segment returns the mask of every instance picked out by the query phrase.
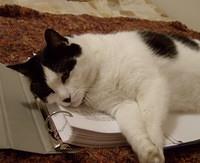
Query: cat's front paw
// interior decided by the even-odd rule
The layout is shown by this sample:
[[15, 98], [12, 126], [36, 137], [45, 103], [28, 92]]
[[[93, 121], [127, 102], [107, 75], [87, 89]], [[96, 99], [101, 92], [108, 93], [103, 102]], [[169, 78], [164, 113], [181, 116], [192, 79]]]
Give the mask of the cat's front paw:
[[152, 147], [146, 148], [140, 155], [139, 153], [139, 157], [140, 163], [162, 163], [166, 162], [164, 160], [164, 156], [162, 151], [160, 150], [155, 146], [150, 146]]

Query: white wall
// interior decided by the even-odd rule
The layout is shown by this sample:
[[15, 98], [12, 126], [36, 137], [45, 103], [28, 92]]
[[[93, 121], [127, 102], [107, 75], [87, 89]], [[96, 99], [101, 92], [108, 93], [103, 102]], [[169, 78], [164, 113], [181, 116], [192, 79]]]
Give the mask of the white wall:
[[178, 20], [185, 24], [189, 27], [200, 32], [200, 0], [150, 0], [155, 4], [161, 9], [170, 17], [176, 20]]

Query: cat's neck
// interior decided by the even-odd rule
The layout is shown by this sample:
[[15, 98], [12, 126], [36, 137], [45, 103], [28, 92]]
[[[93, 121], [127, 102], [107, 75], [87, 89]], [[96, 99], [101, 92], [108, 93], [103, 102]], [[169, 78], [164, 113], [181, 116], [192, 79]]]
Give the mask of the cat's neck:
[[97, 57], [96, 54], [100, 53], [100, 52], [102, 49], [104, 45], [104, 36], [99, 34], [82, 34], [84, 35], [75, 36], [69, 40], [73, 43], [77, 43], [76, 44], [80, 45], [80, 46], [82, 50], [82, 54], [85, 55], [92, 55], [96, 57]]
[[103, 44], [102, 42], [101, 35], [99, 35], [100, 37], [97, 36], [92, 34], [85, 34], [83, 35], [75, 36], [70, 39], [69, 42], [69, 43], [73, 43], [78, 44], [81, 48], [81, 53], [80, 57], [77, 58], [77, 62], [76, 69], [79, 74], [84, 74], [85, 77], [84, 78], [86, 77], [85, 87], [88, 88], [92, 86], [95, 82], [98, 77], [99, 72], [101, 68], [103, 61], [102, 61], [104, 57], [102, 57], [102, 48]]

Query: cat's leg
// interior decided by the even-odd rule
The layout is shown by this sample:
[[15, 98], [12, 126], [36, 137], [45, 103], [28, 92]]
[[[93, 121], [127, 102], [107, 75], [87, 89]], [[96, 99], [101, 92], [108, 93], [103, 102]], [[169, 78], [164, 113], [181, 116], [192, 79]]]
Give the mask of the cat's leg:
[[141, 111], [142, 118], [144, 121], [147, 132], [151, 140], [157, 147], [162, 155], [163, 155], [163, 142], [164, 140], [162, 127], [165, 120], [167, 116], [168, 110], [168, 106], [169, 94], [167, 84], [164, 78], [160, 77], [156, 77], [143, 83], [139, 91], [139, 93], [137, 99], [138, 104]]
[[144, 122], [141, 115], [140, 110], [137, 103], [133, 101], [124, 101], [124, 102], [118, 105], [114, 108], [113, 107], [112, 112], [109, 112], [116, 120], [119, 125], [122, 132], [125, 136], [127, 140], [132, 147], [135, 152], [136, 152], [141, 163], [163, 163], [164, 161], [162, 156], [160, 156], [160, 153], [158, 149], [152, 142], [149, 138], [146, 130]]

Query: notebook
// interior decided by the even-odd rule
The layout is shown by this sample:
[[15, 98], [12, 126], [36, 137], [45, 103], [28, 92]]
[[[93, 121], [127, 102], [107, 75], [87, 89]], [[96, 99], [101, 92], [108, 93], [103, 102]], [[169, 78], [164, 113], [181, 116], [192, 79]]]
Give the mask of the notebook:
[[[51, 118], [55, 125], [55, 129], [59, 134], [63, 142], [80, 146], [99, 147], [108, 147], [126, 145], [128, 144], [123, 136], [117, 123], [114, 119], [104, 113], [96, 112], [86, 106], [82, 106], [76, 109], [74, 108], [58, 106], [54, 105], [56, 106], [51, 106], [47, 107], [49, 111]], [[164, 126], [165, 148], [175, 147], [197, 143], [200, 141], [200, 131], [195, 126], [200, 123], [200, 114], [189, 114], [171, 113], [168, 118], [166, 125]]]
[[[49, 105], [35, 99], [30, 92], [28, 83], [25, 77], [7, 68], [2, 64], [0, 64], [0, 133], [1, 137], [0, 142], [0, 148], [4, 149], [9, 148], [38, 153], [78, 152], [81, 147], [112, 147], [128, 145], [128, 144], [125, 138], [121, 133], [120, 129], [116, 121], [110, 116], [100, 112], [96, 112], [84, 105], [77, 108], [64, 107], [53, 104]], [[170, 114], [165, 127], [164, 126], [165, 140], [165, 148], [176, 148], [192, 144], [196, 144], [200, 142], [200, 131], [197, 124], [200, 124], [200, 114]]]

